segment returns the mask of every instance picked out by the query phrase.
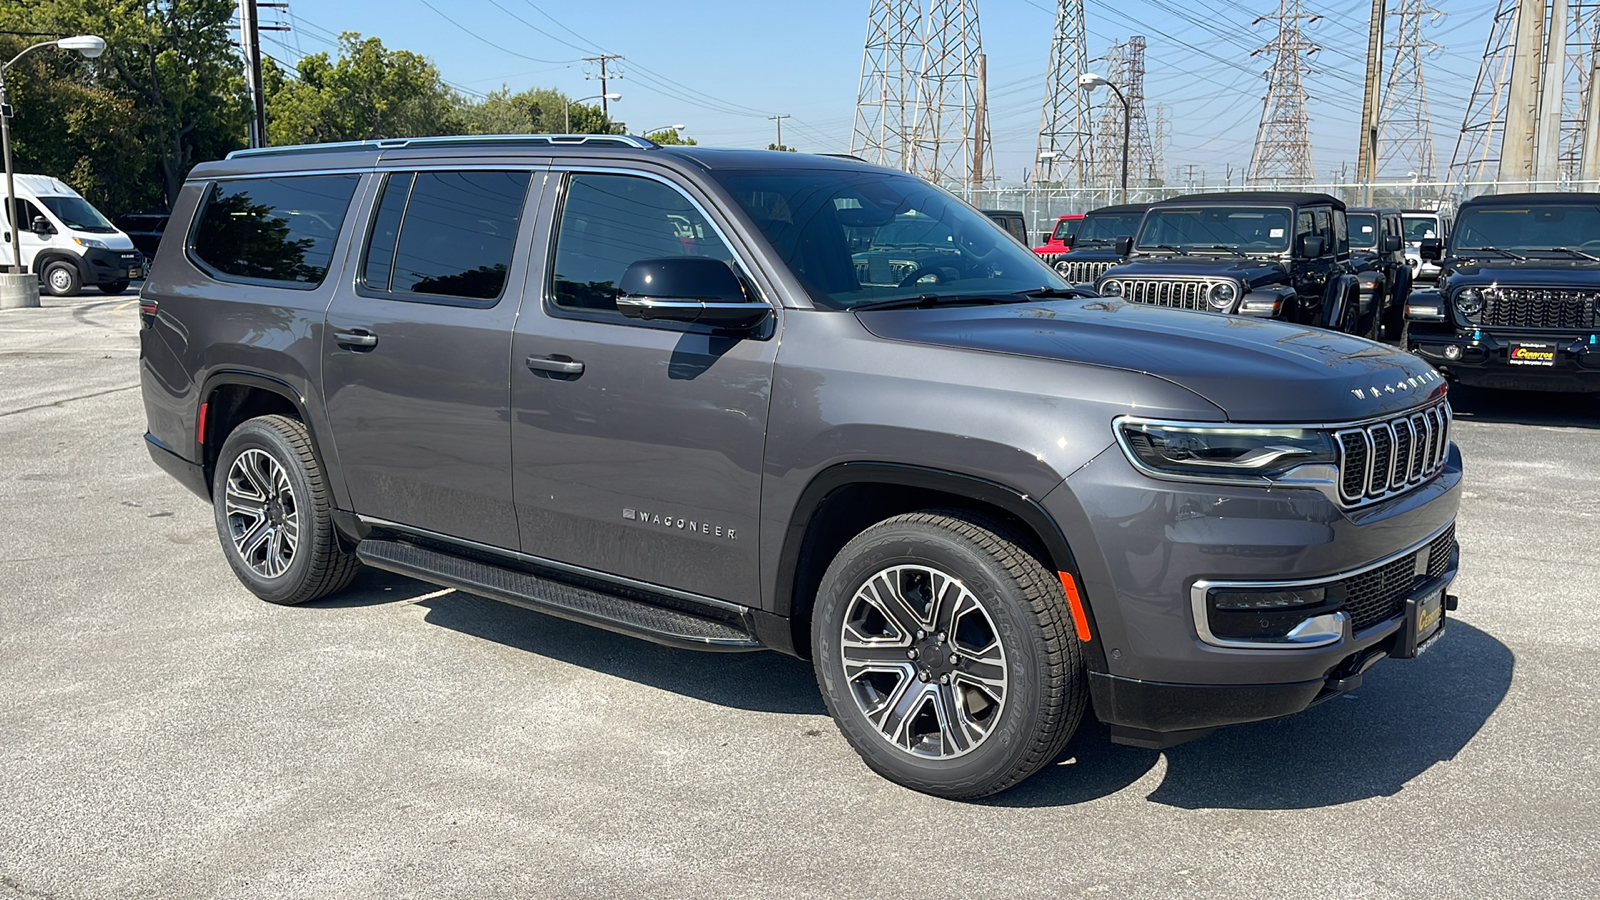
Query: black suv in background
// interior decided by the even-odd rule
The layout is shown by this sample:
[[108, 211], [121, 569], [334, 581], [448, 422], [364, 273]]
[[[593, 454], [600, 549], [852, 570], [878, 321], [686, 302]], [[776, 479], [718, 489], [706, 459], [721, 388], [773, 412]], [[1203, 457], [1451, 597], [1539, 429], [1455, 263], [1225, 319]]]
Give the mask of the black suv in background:
[[1420, 247], [1423, 258], [1439, 264], [1438, 285], [1413, 293], [1407, 305], [1409, 328], [1408, 348], [1462, 383], [1488, 387], [1600, 392], [1600, 206], [1600, 193], [1521, 193], [1479, 197], [1461, 205], [1447, 246], [1436, 239], [1425, 239]]
[[1057, 258], [1052, 265], [1068, 283], [1091, 285], [1113, 267], [1126, 260], [1133, 236], [1137, 234], [1148, 204], [1126, 204], [1099, 208], [1086, 213], [1076, 233], [1065, 236], [1064, 242], [1070, 252]]
[[1110, 269], [1098, 282], [1100, 293], [1137, 303], [1195, 311], [1205, 311], [1275, 319], [1353, 333], [1359, 331], [1359, 287], [1351, 260], [1344, 203], [1326, 194], [1241, 192], [1194, 195], [1154, 203], [1146, 212], [1128, 263]]
[[1367, 337], [1393, 339], [1401, 337], [1404, 321], [1404, 307], [1412, 286], [1413, 273], [1404, 253], [1402, 213], [1398, 209], [1350, 208], [1347, 213], [1352, 259], [1360, 285], [1361, 314], [1356, 333]]
[[245, 587], [270, 603], [303, 603], [343, 590], [362, 563], [680, 648], [732, 651], [769, 648], [811, 659], [822, 696], [844, 736], [873, 770], [920, 791], [968, 799], [1004, 789], [1056, 759], [1087, 712], [1109, 724], [1115, 741], [1164, 748], [1229, 724], [1289, 714], [1356, 687], [1380, 659], [1413, 657], [1442, 633], [1458, 556], [1454, 533], [1462, 472], [1443, 380], [1417, 357], [1331, 332], [1084, 297], [973, 207], [912, 175], [843, 158], [667, 146], [625, 136], [514, 136], [245, 150], [191, 171], [141, 296], [141, 380], [151, 458], [212, 505], [223, 554]]

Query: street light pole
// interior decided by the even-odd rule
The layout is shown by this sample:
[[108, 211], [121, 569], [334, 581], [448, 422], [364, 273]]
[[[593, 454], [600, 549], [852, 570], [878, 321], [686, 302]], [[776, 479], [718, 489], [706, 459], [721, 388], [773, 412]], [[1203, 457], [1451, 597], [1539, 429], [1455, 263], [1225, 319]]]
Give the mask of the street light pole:
[[21, 223], [15, 220], [17, 216], [9, 123], [11, 112], [5, 89], [5, 72], [23, 57], [34, 50], [50, 46], [77, 51], [89, 58], [99, 57], [107, 45], [102, 38], [90, 35], [82, 35], [37, 43], [25, 48], [9, 61], [0, 66], [0, 151], [3, 155], [6, 186], [5, 215], [9, 230], [12, 255], [8, 271], [12, 274], [26, 275], [20, 254], [20, 237]]
[[[604, 101], [614, 101], [622, 99], [620, 93], [609, 93], [605, 94], [589, 96], [575, 100], [567, 99], [565, 102], [565, 133], [571, 133], [570, 118], [570, 109], [573, 104], [595, 99], [601, 99]], [[609, 124], [609, 115], [603, 112], [607, 116]]]
[[1086, 91], [1091, 91], [1096, 87], [1105, 86], [1111, 89], [1123, 107], [1123, 139], [1121, 165], [1121, 204], [1127, 204], [1128, 166], [1129, 160], [1131, 129], [1131, 112], [1127, 99], [1117, 86], [1104, 77], [1093, 73], [1081, 73], [1078, 77], [1078, 85]]

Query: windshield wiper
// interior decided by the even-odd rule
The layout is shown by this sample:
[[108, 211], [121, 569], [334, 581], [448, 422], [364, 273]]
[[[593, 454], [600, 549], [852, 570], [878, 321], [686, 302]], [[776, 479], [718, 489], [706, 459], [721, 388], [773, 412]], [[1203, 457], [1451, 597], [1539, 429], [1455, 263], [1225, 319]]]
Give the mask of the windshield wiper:
[[1015, 292], [1015, 296], [1039, 299], [1077, 299], [1091, 297], [1096, 295], [1077, 288], [1063, 288], [1041, 287], [1039, 288]]
[[1240, 257], [1246, 257], [1246, 255], [1235, 247], [1228, 245], [1222, 245], [1218, 244], [1196, 249], [1200, 249], [1226, 251]]
[[1600, 257], [1598, 257], [1577, 249], [1566, 247], [1556, 247], [1550, 248], [1551, 252], [1565, 252], [1584, 259], [1595, 261], [1600, 261]]
[[923, 294], [918, 296], [875, 301], [850, 307], [851, 311], [900, 309], [911, 308], [925, 308], [962, 303], [984, 304], [982, 303], [1005, 304], [1026, 302], [1026, 298], [1014, 295], [956, 294], [943, 295], [935, 294]]
[[1155, 245], [1149, 245], [1139, 249], [1147, 249], [1164, 250], [1176, 253], [1177, 254], [1187, 256], [1189, 252], [1176, 245], [1164, 244], [1159, 244]]
[[1525, 261], [1526, 257], [1522, 256], [1511, 251], [1496, 247], [1486, 246], [1484, 247], [1476, 247], [1456, 248], [1455, 252], [1457, 255], [1465, 253], [1486, 252], [1492, 252], [1499, 253], [1514, 260]]

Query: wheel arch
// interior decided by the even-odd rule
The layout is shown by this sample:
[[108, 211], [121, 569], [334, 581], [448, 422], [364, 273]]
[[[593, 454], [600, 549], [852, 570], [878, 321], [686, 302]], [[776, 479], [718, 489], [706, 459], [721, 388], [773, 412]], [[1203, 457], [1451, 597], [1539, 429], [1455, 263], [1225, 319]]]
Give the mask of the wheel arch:
[[42, 280], [45, 270], [56, 261], [65, 262], [73, 266], [78, 273], [81, 285], [87, 286], [89, 282], [89, 275], [86, 262], [83, 257], [58, 248], [43, 248], [35, 256], [33, 262], [33, 270]]
[[232, 430], [249, 418], [274, 414], [287, 415], [305, 424], [315, 457], [325, 473], [329, 471], [308, 413], [306, 400], [290, 383], [274, 377], [249, 371], [221, 370], [210, 375], [199, 392], [200, 406], [196, 413], [196, 459], [200, 461], [208, 490], [212, 482], [215, 466], [221, 447]]
[[[1000, 483], [968, 474], [909, 464], [860, 461], [836, 464], [816, 474], [802, 492], [790, 516], [777, 565], [773, 612], [789, 619], [792, 648], [785, 648], [806, 659], [810, 654], [810, 619], [817, 589], [828, 564], [850, 539], [870, 525], [895, 515], [931, 508], [951, 508], [1001, 517], [1035, 542], [1033, 549], [1054, 572], [1069, 574], [1078, 583], [1081, 605], [1091, 634], [1098, 633], [1076, 559], [1061, 529], [1035, 497]], [[1105, 664], [1097, 641], [1084, 646], [1092, 668], [1103, 670]]]

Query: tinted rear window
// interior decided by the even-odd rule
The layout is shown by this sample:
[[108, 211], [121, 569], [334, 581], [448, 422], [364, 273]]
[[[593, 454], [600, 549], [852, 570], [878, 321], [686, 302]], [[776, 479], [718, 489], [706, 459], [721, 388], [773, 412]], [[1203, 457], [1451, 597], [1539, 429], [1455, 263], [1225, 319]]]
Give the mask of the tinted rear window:
[[216, 182], [208, 189], [193, 237], [193, 256], [221, 275], [314, 287], [325, 278], [334, 252], [334, 246], [360, 176], [352, 175], [312, 175]]
[[363, 281], [369, 289], [395, 294], [433, 295], [483, 301], [498, 299], [504, 289], [531, 175], [528, 171], [465, 171], [449, 172], [396, 173], [387, 178], [377, 210], [363, 265]]

